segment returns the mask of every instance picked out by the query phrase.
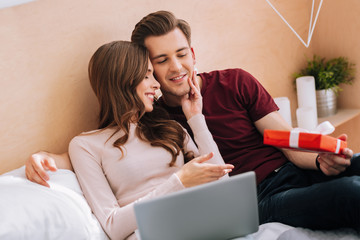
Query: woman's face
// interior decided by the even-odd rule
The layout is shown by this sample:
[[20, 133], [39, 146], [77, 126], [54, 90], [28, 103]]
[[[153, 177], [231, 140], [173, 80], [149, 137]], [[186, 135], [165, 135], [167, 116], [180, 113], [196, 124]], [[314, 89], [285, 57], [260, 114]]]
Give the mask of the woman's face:
[[154, 77], [153, 72], [153, 67], [149, 59], [148, 62], [148, 70], [146, 76], [136, 88], [136, 91], [139, 97], [142, 101], [145, 107], [145, 112], [150, 112], [153, 110], [153, 106], [155, 94], [155, 91], [159, 89], [160, 85]]

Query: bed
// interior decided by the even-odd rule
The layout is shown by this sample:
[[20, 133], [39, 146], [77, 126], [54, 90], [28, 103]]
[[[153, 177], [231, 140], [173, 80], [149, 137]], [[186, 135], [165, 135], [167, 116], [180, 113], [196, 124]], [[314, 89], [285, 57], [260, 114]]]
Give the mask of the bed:
[[[92, 213], [83, 195], [74, 173], [68, 170], [59, 170], [56, 172], [49, 172], [50, 178], [49, 184], [51, 188], [47, 188], [29, 181], [25, 177], [25, 166], [0, 175], [0, 239], [5, 240], [27, 240], [72, 239], [107, 240], [109, 239]], [[308, 229], [296, 228], [279, 223], [268, 223], [259, 226], [259, 231], [253, 234], [240, 238], [236, 238], [239, 240], [276, 240], [297, 239], [305, 240], [310, 239], [315, 240], [360, 239], [356, 232], [350, 229], [341, 229], [334, 231], [312, 231]]]
[[0, 180], [0, 239], [5, 240], [15, 240], [75, 239], [104, 240], [108, 239], [84, 198], [81, 190], [74, 173], [68, 170], [59, 170], [55, 173], [49, 172], [51, 180], [49, 182], [50, 188], [44, 187], [38, 184], [28, 181], [25, 176], [25, 166], [1, 175]]

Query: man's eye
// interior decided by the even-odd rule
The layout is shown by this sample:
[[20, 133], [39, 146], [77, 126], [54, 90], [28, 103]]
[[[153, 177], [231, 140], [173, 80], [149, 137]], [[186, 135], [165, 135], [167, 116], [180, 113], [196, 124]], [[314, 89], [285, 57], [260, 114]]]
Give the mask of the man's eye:
[[182, 58], [180, 57], [184, 57], [188, 54], [184, 53], [186, 54], [179, 54], [178, 57]]
[[156, 62], [159, 64], [166, 62], [166, 59], [165, 59], [161, 61]]

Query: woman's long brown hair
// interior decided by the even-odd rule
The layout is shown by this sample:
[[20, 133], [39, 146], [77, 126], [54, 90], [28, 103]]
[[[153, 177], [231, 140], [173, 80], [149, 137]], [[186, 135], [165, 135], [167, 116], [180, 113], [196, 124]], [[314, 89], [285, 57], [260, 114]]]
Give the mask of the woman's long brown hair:
[[143, 103], [136, 92], [136, 88], [140, 82], [144, 79], [148, 70], [148, 63], [149, 55], [147, 50], [143, 47], [127, 41], [115, 41], [103, 45], [96, 51], [90, 60], [88, 70], [91, 86], [97, 97], [100, 105], [99, 122], [99, 128], [116, 128], [113, 135], [119, 131], [123, 131], [124, 135], [115, 141], [113, 145], [119, 148], [124, 156], [123, 145], [128, 141], [130, 123], [137, 119], [136, 135], [141, 139], [150, 142], [152, 146], [159, 146], [164, 148], [171, 153], [172, 159], [169, 165], [173, 166], [181, 150], [183, 152], [186, 160], [193, 158], [192, 153], [185, 154], [184, 149], [184, 142], [186, 135], [183, 129], [177, 122], [170, 120], [169, 116], [165, 110], [155, 104], [153, 112], [144, 112], [145, 107]]

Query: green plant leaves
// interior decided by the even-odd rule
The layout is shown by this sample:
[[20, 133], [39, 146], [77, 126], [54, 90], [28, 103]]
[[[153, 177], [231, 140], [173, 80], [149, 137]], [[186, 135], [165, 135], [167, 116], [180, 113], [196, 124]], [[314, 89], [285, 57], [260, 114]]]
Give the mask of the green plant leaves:
[[342, 83], [346, 84], [350, 84], [353, 82], [355, 73], [355, 64], [349, 62], [346, 57], [341, 57], [330, 59], [329, 61], [325, 61], [325, 58], [322, 58], [314, 54], [313, 59], [307, 59], [307, 65], [305, 68], [301, 69], [299, 73], [295, 73], [294, 76], [296, 78], [302, 76], [314, 76], [315, 80], [315, 84], [316, 90], [326, 89], [330, 88], [334, 88], [335, 92], [342, 90], [338, 85]]

